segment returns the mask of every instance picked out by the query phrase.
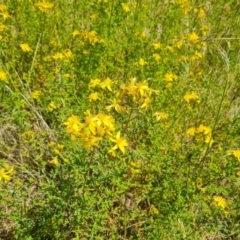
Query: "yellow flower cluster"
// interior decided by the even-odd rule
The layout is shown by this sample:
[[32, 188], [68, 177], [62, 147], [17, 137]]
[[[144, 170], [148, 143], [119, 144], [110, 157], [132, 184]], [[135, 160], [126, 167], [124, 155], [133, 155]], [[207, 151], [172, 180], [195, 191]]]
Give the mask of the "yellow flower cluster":
[[78, 36], [80, 37], [80, 39], [83, 43], [88, 42], [92, 45], [95, 45], [97, 43], [103, 42], [103, 41], [97, 33], [97, 32], [93, 30], [94, 31], [89, 31], [85, 30], [81, 31], [76, 30], [72, 33], [73, 37]]
[[123, 154], [125, 152], [125, 148], [128, 144], [126, 139], [120, 137], [120, 131], [117, 133], [115, 138], [112, 137], [115, 130], [115, 126], [114, 125], [115, 121], [112, 116], [100, 113], [96, 115], [92, 115], [88, 109], [85, 113], [85, 118], [82, 122], [78, 117], [74, 115], [70, 116], [64, 124], [67, 128], [67, 132], [71, 137], [72, 141], [76, 141], [77, 139], [81, 140], [85, 148], [89, 149], [94, 146], [98, 146], [100, 142], [104, 137], [109, 140], [115, 143], [115, 144], [108, 152], [115, 156], [115, 150], [119, 148]]
[[189, 1], [187, 0], [177, 0], [176, 2], [180, 7], [185, 15], [187, 15], [189, 12], [191, 8], [191, 5]]
[[197, 141], [201, 141], [203, 139], [205, 143], [209, 144], [210, 148], [211, 147], [214, 141], [212, 137], [212, 129], [209, 127], [205, 126], [202, 124], [200, 124], [198, 128], [192, 127], [187, 130], [187, 134], [191, 136], [195, 136], [197, 137], [196, 139]]
[[165, 73], [164, 80], [167, 82], [166, 87], [168, 88], [172, 87], [173, 83], [173, 81], [174, 81], [178, 80], [178, 76], [175, 74], [171, 73], [167, 73], [166, 75]]
[[67, 127], [67, 133], [70, 134], [72, 140], [74, 141], [78, 138], [80, 138], [83, 142], [85, 147], [89, 149], [93, 146], [97, 146], [99, 142], [105, 134], [108, 138], [111, 137], [115, 129], [114, 124], [114, 119], [110, 116], [102, 114], [94, 115], [91, 114], [90, 111], [85, 111], [86, 116], [83, 122], [76, 116], [74, 115], [68, 118], [68, 120], [64, 123]]
[[[113, 87], [116, 82], [116, 81], [111, 80], [110, 78], [106, 78], [105, 80], [101, 80], [97, 78], [96, 79], [92, 79], [88, 85], [91, 90], [94, 89], [94, 90], [99, 89], [106, 89], [111, 92], [115, 94], [115, 97], [111, 100], [110, 104], [105, 107], [106, 110], [109, 111], [113, 108], [116, 112], [121, 113], [126, 111], [126, 107], [123, 106], [123, 101], [125, 106], [131, 98], [133, 102], [134, 103], [139, 105], [137, 106], [143, 109], [148, 109], [151, 102], [152, 102], [151, 97], [152, 93], [158, 94], [158, 91], [155, 90], [149, 87], [147, 81], [139, 82], [137, 82], [135, 78], [132, 78], [129, 83], [122, 84], [120, 85], [120, 89], [116, 90]], [[99, 93], [95, 91], [91, 93], [88, 97], [88, 98], [90, 102], [100, 100], [100, 98]], [[128, 106], [131, 106], [130, 102]]]
[[70, 49], [66, 49], [62, 52], [57, 52], [54, 54], [53, 54], [52, 58], [56, 60], [64, 60], [62, 61], [67, 62], [74, 57], [74, 55]]
[[[147, 81], [137, 82], [135, 78], [131, 78], [130, 82], [119, 85], [117, 83], [108, 77], [102, 80], [98, 78], [91, 79], [88, 85], [89, 89], [91, 92], [88, 97], [89, 102], [94, 102], [98, 100], [104, 99], [107, 93], [109, 100], [109, 94], [113, 94], [114, 96], [112, 100], [110, 100], [109, 104], [104, 107], [109, 112], [114, 109], [118, 113], [127, 112], [129, 111], [128, 107], [132, 108], [134, 103], [141, 109], [148, 109], [151, 102], [151, 95], [159, 92], [149, 87]], [[91, 114], [90, 110], [85, 111], [85, 117], [82, 121], [78, 116], [73, 115], [69, 117], [65, 123], [67, 129], [67, 133], [71, 136], [72, 141], [81, 140], [85, 148], [90, 149], [95, 146], [99, 145], [100, 141], [106, 139], [116, 144], [107, 151], [114, 156], [116, 155], [116, 150], [119, 149], [124, 154], [128, 143], [126, 139], [121, 137], [120, 130], [115, 135], [115, 121], [112, 116], [101, 113], [95, 115]], [[160, 113], [156, 118], [159, 119], [168, 117], [164, 113]]]

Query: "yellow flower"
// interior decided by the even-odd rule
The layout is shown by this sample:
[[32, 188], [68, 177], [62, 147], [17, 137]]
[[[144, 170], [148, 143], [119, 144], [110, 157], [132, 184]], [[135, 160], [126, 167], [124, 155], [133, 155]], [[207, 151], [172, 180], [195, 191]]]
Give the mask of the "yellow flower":
[[31, 52], [32, 50], [29, 45], [25, 43], [26, 44], [20, 44], [20, 48], [21, 48], [23, 52]]
[[199, 9], [199, 13], [198, 17], [201, 18], [205, 18], [206, 17], [206, 13], [204, 8], [203, 7]]
[[0, 169], [0, 181], [2, 181], [6, 183], [10, 181], [12, 178], [11, 174], [12, 176], [15, 172], [14, 173], [14, 168], [5, 163], [4, 165], [3, 163], [3, 168]]
[[209, 144], [209, 147], [211, 147], [214, 141], [212, 135], [212, 129], [209, 127], [205, 126], [202, 124], [200, 124], [198, 128], [193, 128], [195, 127], [190, 128], [187, 130], [187, 134], [191, 136], [195, 136], [196, 134], [200, 134], [196, 136], [200, 137], [198, 136], [204, 136], [199, 139], [204, 140], [205, 143]]
[[98, 79], [91, 79], [89, 85], [88, 83], [89, 88], [93, 88], [97, 86], [100, 86], [101, 80], [97, 78]]
[[115, 151], [115, 150], [119, 148], [124, 155], [125, 151], [125, 147], [128, 146], [128, 143], [126, 139], [120, 137], [120, 131], [116, 134], [116, 138], [115, 139], [111, 138], [110, 141], [117, 143], [116, 144], [115, 146], [111, 148], [108, 152], [111, 153]]
[[166, 49], [170, 51], [172, 54], [174, 52], [174, 48], [171, 46], [167, 46]]
[[161, 58], [159, 54], [158, 53], [154, 53], [153, 56], [153, 58], [156, 59], [154, 60], [158, 62]]
[[57, 144], [57, 148], [58, 150], [62, 150], [64, 147], [65, 146], [61, 144]]
[[47, 12], [51, 9], [52, 9], [54, 5], [51, 3], [44, 1], [42, 2], [37, 2], [35, 5], [39, 10], [43, 12]]
[[40, 100], [39, 99], [42, 94], [40, 90], [37, 90], [31, 93], [31, 98], [36, 100]]
[[223, 209], [225, 209], [227, 205], [227, 202], [223, 197], [219, 196], [214, 196], [213, 199], [217, 205], [219, 207]]
[[101, 129], [99, 127], [103, 125], [104, 131], [107, 136], [107, 137], [111, 137], [112, 136], [112, 132], [116, 131], [115, 130], [114, 124], [114, 120], [112, 116], [102, 114], [98, 114], [96, 117], [97, 131], [100, 131], [99, 134], [101, 131]]
[[93, 136], [93, 137], [83, 139], [83, 141], [85, 148], [89, 149], [94, 146], [97, 146], [102, 139], [101, 137], [97, 137]]
[[198, 41], [199, 40], [199, 36], [194, 32], [193, 32], [189, 34], [188, 33], [188, 37], [189, 41], [194, 42]]
[[70, 78], [72, 76], [68, 73], [65, 73], [63, 76], [66, 78]]
[[52, 70], [56, 73], [54, 74], [58, 74], [60, 72], [60, 68], [58, 67], [57, 67]]
[[149, 90], [149, 89], [148, 85], [146, 81], [142, 81], [144, 82], [140, 82], [135, 85], [136, 90], [139, 92], [141, 97], [145, 96], [144, 95], [144, 92], [148, 90]]
[[232, 153], [232, 155], [238, 159], [239, 162], [240, 160], [240, 150], [233, 150]]
[[159, 42], [155, 42], [157, 43], [152, 43], [152, 45], [155, 50], [160, 49], [161, 49], [161, 43]]
[[80, 33], [78, 30], [74, 30], [72, 34], [73, 36], [74, 37], [81, 34]]
[[0, 4], [0, 12], [4, 12], [7, 11], [7, 6], [3, 4]]
[[63, 53], [58, 52], [53, 55], [53, 59], [58, 59], [63, 60], [65, 57]]
[[200, 124], [196, 131], [198, 133], [203, 133], [204, 135], [208, 135], [212, 133], [212, 129], [209, 127], [205, 126], [202, 124]]
[[92, 93], [88, 96], [89, 102], [100, 100], [100, 99], [97, 92], [93, 92], [95, 93]]
[[94, 116], [89, 113], [90, 114], [85, 117], [85, 121], [88, 126], [89, 129], [93, 135], [96, 135], [96, 128], [97, 126], [96, 119], [97, 121], [96, 116]]
[[11, 178], [7, 173], [5, 170], [6, 169], [1, 168], [0, 171], [0, 181], [2, 181], [7, 182], [11, 180]]
[[98, 35], [97, 32], [93, 31], [90, 31], [87, 36], [87, 38], [90, 43], [90, 44], [95, 45], [95, 43], [102, 41], [101, 40]]
[[147, 96], [144, 100], [144, 101], [140, 107], [140, 108], [144, 108], [148, 109], [150, 102], [151, 104], [151, 99], [148, 97]]
[[152, 115], [156, 118], [156, 122], [157, 122], [161, 119], [167, 119], [168, 118], [168, 114], [167, 114], [163, 112], [156, 112]]
[[201, 52], [197, 52], [195, 53], [196, 59], [202, 59], [203, 58], [203, 54]]
[[205, 139], [205, 143], [209, 144], [209, 147], [211, 147], [214, 141], [211, 134], [210, 134], [208, 135], [207, 135]]
[[178, 0], [177, 2], [176, 0], [177, 4], [179, 4], [182, 9], [182, 10], [185, 15], [188, 14], [189, 10], [190, 12], [190, 2], [189, 4], [188, 0]]
[[138, 62], [138, 63], [140, 66], [144, 66], [146, 64], [143, 58], [140, 58]]
[[127, 3], [121, 3], [123, 10], [123, 11], [127, 12], [126, 13], [130, 11], [130, 7], [128, 6], [131, 4]]
[[102, 89], [105, 89], [106, 88], [110, 91], [112, 91], [111, 86], [113, 83], [113, 82], [110, 78], [106, 78], [100, 85]]
[[7, 82], [7, 76], [6, 72], [2, 71], [0, 71], [0, 80], [4, 81], [2, 82]]
[[56, 156], [51, 160], [50, 159], [49, 163], [56, 166], [59, 165], [58, 157]]
[[10, 17], [9, 13], [7, 11], [5, 12], [0, 13], [0, 16], [1, 14], [4, 20], [5, 20]]
[[129, 95], [132, 95], [133, 96], [133, 100], [135, 103], [137, 92], [138, 94], [136, 84], [136, 78], [132, 78], [130, 83], [126, 84], [123, 84], [119, 87]]
[[60, 151], [58, 149], [54, 149], [54, 153], [57, 155], [60, 155]]
[[69, 49], [65, 49], [64, 52], [65, 57], [68, 59], [74, 58], [72, 57], [74, 56], [71, 50]]
[[173, 80], [177, 80], [178, 79], [177, 75], [176, 75], [172, 73], [167, 73], [166, 75], [165, 73], [164, 80], [168, 82], [172, 82]]
[[187, 130], [187, 134], [191, 136], [194, 136], [196, 132], [196, 128], [192, 127]]
[[65, 123], [64, 121], [64, 125], [68, 126], [67, 127], [67, 133], [71, 135], [78, 135], [80, 130], [83, 128], [84, 124], [80, 123], [80, 119], [77, 116], [73, 115], [72, 116], [71, 115]]
[[110, 109], [113, 108], [119, 113], [123, 112], [124, 110], [124, 108], [120, 105], [119, 105], [117, 100], [115, 99], [113, 100], [111, 105], [106, 106], [106, 110], [108, 111], [112, 110]]
[[60, 106], [55, 104], [55, 102], [51, 101], [47, 107], [47, 109], [50, 113], [51, 112], [56, 109], [60, 107]]
[[85, 31], [78, 32], [80, 33], [76, 35], [80, 35], [80, 37], [83, 42], [83, 43], [87, 41], [92, 45], [94, 45], [98, 42], [103, 42], [103, 41], [98, 35], [96, 31], [89, 31], [83, 30]]
[[198, 95], [194, 92], [190, 92], [192, 93], [186, 93], [184, 97], [184, 99], [187, 103], [191, 103], [189, 102], [193, 101], [197, 103], [201, 103], [200, 102]]

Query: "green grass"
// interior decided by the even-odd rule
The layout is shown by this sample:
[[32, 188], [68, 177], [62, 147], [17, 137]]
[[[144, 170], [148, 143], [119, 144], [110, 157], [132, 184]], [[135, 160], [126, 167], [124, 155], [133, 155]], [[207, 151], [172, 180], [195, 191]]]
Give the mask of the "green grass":
[[165, 1], [130, 0], [124, 2], [115, 0], [75, 1], [54, 0], [42, 2], [23, 0], [13, 0], [0, 2], [0, 225], [0, 239], [42, 240], [63, 239], [71, 240], [84, 239], [175, 239], [179, 240], [240, 239], [239, 225], [240, 221], [240, 108], [239, 5], [234, 1], [193, 1], [187, 0]]

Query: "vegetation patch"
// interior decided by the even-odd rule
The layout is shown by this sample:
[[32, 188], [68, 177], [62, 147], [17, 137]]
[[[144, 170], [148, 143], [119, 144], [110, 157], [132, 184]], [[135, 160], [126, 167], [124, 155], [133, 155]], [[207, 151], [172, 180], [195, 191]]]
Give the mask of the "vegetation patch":
[[52, 240], [57, 239], [75, 240], [82, 239], [177, 239], [181, 240], [240, 239], [240, 107], [239, 4], [235, 1], [148, 0], [132, 0], [124, 1], [110, 0], [76, 1], [52, 0], [46, 1], [13, 0], [0, 2], [0, 225], [0, 239]]

